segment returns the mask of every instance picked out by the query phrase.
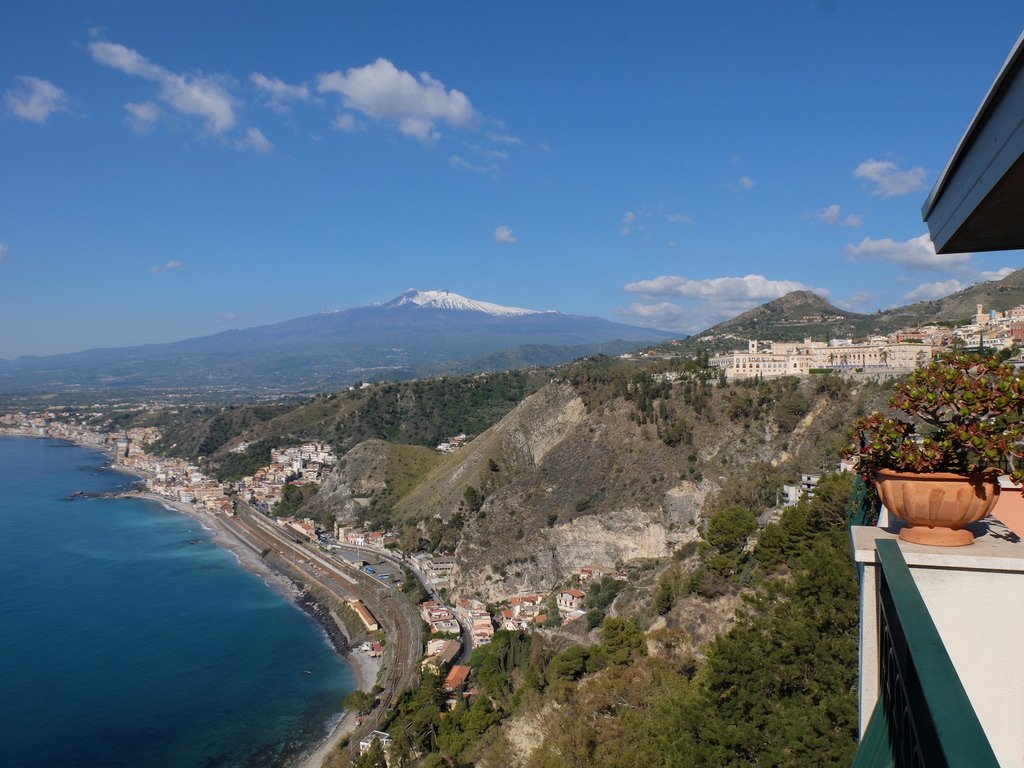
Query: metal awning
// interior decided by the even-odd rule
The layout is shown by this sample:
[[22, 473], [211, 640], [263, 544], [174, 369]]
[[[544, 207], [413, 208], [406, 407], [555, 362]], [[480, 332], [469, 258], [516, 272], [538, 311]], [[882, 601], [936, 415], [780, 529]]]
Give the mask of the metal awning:
[[922, 212], [937, 253], [952, 253], [1017, 249], [1024, 248], [1024, 70], [1024, 34], [1022, 34], [924, 205]]

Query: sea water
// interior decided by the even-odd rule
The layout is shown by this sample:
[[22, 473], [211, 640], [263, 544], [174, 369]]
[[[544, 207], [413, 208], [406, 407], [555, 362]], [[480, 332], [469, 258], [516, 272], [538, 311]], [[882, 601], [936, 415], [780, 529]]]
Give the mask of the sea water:
[[134, 479], [108, 469], [105, 455], [60, 441], [0, 436], [0, 765], [14, 768], [131, 766], [138, 768], [246, 766], [250, 768], [284, 765], [324, 735], [354, 684], [350, 669], [329, 647], [324, 633], [304, 612], [239, 565], [232, 554], [214, 545], [208, 532], [195, 520], [149, 500], [69, 497], [73, 492], [104, 493], [128, 486]]

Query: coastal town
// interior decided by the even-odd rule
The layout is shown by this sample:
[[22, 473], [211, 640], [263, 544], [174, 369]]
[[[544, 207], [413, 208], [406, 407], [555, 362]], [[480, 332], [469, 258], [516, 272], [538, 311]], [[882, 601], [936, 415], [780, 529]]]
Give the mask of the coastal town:
[[[420, 652], [420, 669], [442, 676], [447, 708], [453, 709], [462, 701], [471, 701], [478, 693], [469, 683], [472, 667], [465, 663], [471, 650], [492, 642], [496, 631], [525, 631], [569, 625], [587, 617], [585, 584], [603, 579], [626, 580], [627, 574], [609, 565], [595, 564], [579, 569], [568, 585], [549, 594], [527, 593], [512, 595], [500, 605], [490, 607], [475, 599], [455, 597], [449, 605], [440, 596], [449, 592], [449, 578], [457, 562], [452, 553], [418, 551], [405, 554], [398, 548], [399, 536], [393, 532], [339, 524], [327, 531], [310, 519], [273, 515], [273, 509], [282, 500], [285, 485], [321, 482], [339, 461], [329, 445], [313, 442], [271, 449], [269, 464], [234, 483], [220, 483], [190, 461], [147, 454], [146, 448], [161, 438], [160, 430], [150, 426], [103, 432], [58, 408], [39, 412], [17, 412], [0, 415], [0, 434], [57, 439], [100, 450], [110, 456], [113, 467], [139, 477], [144, 494], [189, 509], [198, 519], [229, 521], [235, 518], [238, 504], [263, 515], [289, 538], [312, 548], [307, 560], [296, 561], [323, 573], [319, 558], [328, 557], [389, 589], [398, 588], [411, 574], [431, 596], [415, 607], [428, 637]], [[376, 677], [384, 657], [385, 625], [366, 602], [354, 593], [343, 601], [366, 640], [354, 646], [351, 652], [365, 655]], [[386, 747], [391, 740], [385, 732], [373, 730], [358, 743], [361, 754], [371, 748], [376, 739]], [[444, 453], [464, 446], [466, 435], [457, 435], [438, 448]], [[247, 444], [241, 443], [234, 450], [245, 450]]]
[[[473, 684], [471, 651], [492, 642], [497, 631], [526, 632], [561, 629], [586, 633], [601, 610], [592, 598], [613, 582], [626, 582], [629, 573], [617, 565], [593, 563], [577, 570], [567, 582], [548, 592], [522, 592], [490, 605], [451, 593], [451, 576], [457, 565], [453, 552], [401, 551], [397, 532], [350, 523], [325, 528], [311, 519], [276, 513], [289, 487], [322, 483], [340, 461], [330, 444], [313, 441], [270, 448], [267, 464], [234, 482], [222, 482], [203, 471], [202, 462], [156, 455], [146, 450], [162, 438], [158, 427], [102, 428], [61, 408], [0, 414], [0, 434], [61, 439], [106, 452], [115, 468], [138, 476], [145, 493], [225, 521], [236, 519], [240, 506], [257, 515], [297, 546], [288, 554], [308, 575], [323, 574], [340, 564], [345, 573], [358, 572], [361, 582], [351, 580], [353, 594], [344, 597], [347, 633], [363, 641], [352, 645], [352, 653], [364, 656], [376, 679], [399, 652], [387, 640], [399, 624], [378, 614], [389, 609], [381, 600], [372, 600], [365, 584], [390, 592], [415, 579], [428, 595], [413, 608], [426, 641], [417, 644], [417, 669], [438, 676], [448, 712], [479, 695]], [[925, 365], [935, 354], [956, 345], [994, 350], [1010, 349], [1024, 341], [1024, 306], [1001, 312], [985, 312], [980, 304], [970, 324], [954, 328], [931, 326], [863, 340], [839, 339], [798, 343], [749, 341], [747, 351], [715, 355], [707, 362], [722, 371], [726, 381], [787, 376], [805, 377], [827, 369], [846, 375], [899, 375]], [[803, 474], [799, 483], [784, 486], [784, 507], [813, 492], [820, 475]], [[379, 743], [386, 751], [392, 740], [386, 732], [373, 728], [355, 743], [363, 754]], [[452, 454], [465, 447], [470, 438], [457, 433], [436, 446], [437, 453]], [[240, 441], [229, 450], [242, 454], [250, 445]]]
[[938, 353], [955, 346], [993, 351], [1008, 350], [1024, 344], [1024, 306], [1018, 306], [1003, 312], [992, 310], [986, 312], [980, 303], [970, 323], [952, 328], [938, 325], [904, 329], [888, 335], [873, 336], [865, 339], [836, 338], [825, 341], [807, 339], [798, 343], [790, 342], [747, 340], [745, 349], [711, 356], [709, 364], [721, 369], [727, 381], [788, 376], [804, 377], [813, 373], [836, 372], [844, 375], [873, 377], [905, 374], [925, 365]]

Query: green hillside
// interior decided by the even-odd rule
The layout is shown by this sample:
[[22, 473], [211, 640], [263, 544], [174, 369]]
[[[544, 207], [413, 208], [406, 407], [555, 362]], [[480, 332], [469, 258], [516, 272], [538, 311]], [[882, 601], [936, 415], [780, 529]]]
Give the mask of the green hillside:
[[[521, 400], [547, 382], [548, 373], [536, 371], [514, 371], [380, 384], [361, 389], [319, 396], [303, 403], [287, 406], [199, 406], [133, 418], [133, 423], [158, 425], [164, 430], [163, 439], [151, 447], [154, 452], [176, 457], [205, 458], [208, 468], [219, 478], [238, 478], [269, 462], [269, 449], [311, 440], [329, 443], [340, 455], [364, 440], [379, 439], [395, 443], [432, 447], [453, 434], [478, 434], [500, 419]], [[231, 449], [244, 441], [250, 445], [243, 453], [231, 453]]]

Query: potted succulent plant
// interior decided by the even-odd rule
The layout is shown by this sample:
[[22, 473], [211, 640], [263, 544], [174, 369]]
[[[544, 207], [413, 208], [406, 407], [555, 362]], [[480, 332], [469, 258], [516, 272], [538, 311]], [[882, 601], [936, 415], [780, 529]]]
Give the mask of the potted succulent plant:
[[998, 477], [1005, 473], [1018, 483], [1024, 478], [1024, 384], [1013, 367], [996, 357], [953, 352], [938, 357], [897, 385], [888, 405], [902, 417], [887, 416], [877, 412], [858, 420], [852, 428], [853, 443], [844, 452], [856, 458], [858, 471], [875, 485], [887, 510], [910, 523], [900, 534], [905, 541], [954, 547], [974, 542], [972, 533], [965, 527], [989, 514], [1000, 492]]

